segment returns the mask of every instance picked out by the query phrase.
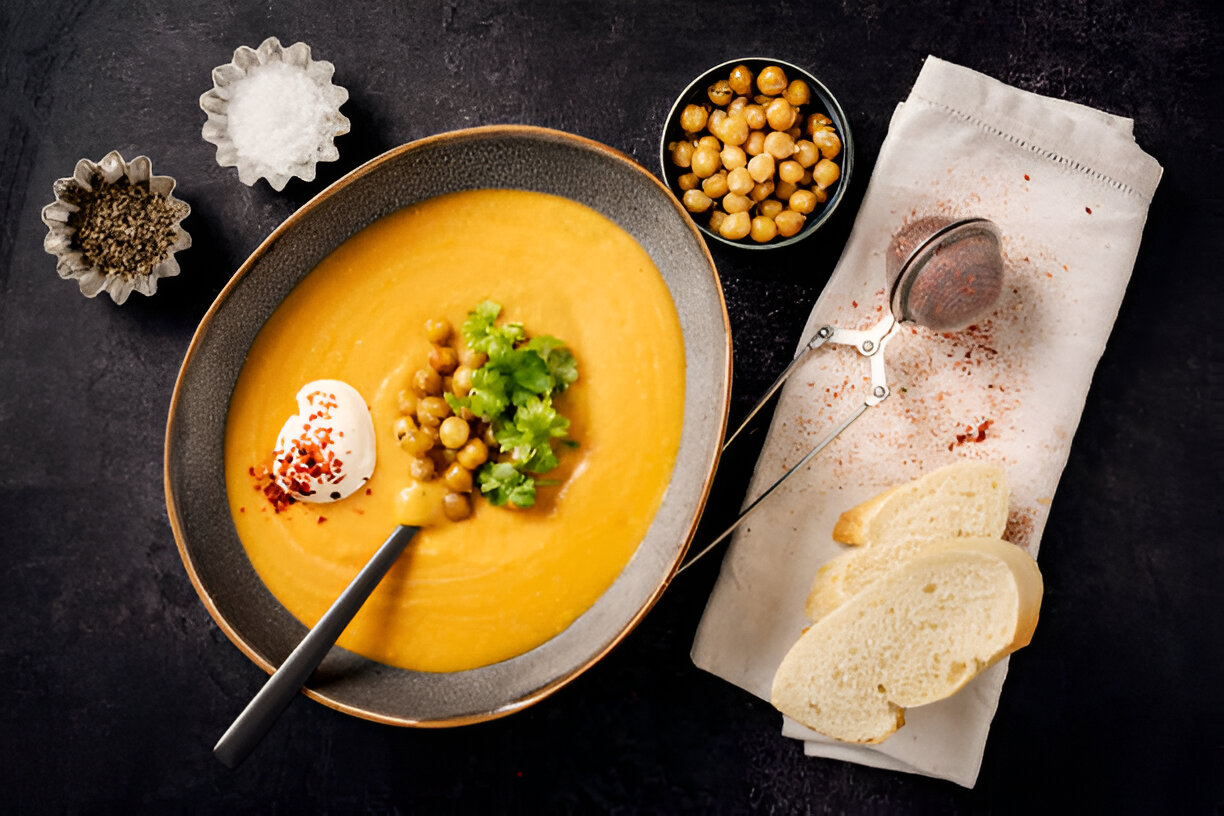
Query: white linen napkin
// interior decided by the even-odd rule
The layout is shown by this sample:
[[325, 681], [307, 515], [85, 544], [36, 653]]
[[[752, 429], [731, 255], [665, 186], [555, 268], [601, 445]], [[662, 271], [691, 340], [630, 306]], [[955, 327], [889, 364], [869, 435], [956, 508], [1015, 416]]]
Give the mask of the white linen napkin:
[[[884, 254], [893, 233], [909, 220], [927, 215], [984, 216], [1000, 226], [1007, 279], [995, 311], [962, 333], [941, 334], [907, 324], [883, 352], [892, 396], [868, 412], [762, 505], [733, 538], [695, 638], [692, 657], [696, 665], [768, 700], [776, 667], [808, 623], [803, 605], [818, 567], [846, 549], [830, 539], [838, 514], [884, 489], [960, 458], [992, 459], [1006, 465], [1012, 489], [1012, 511], [1005, 537], [1035, 553], [1092, 377], [1126, 288], [1161, 167], [1134, 143], [1131, 120], [1012, 88], [971, 70], [929, 56], [907, 100], [897, 108], [847, 245], [808, 322], [800, 347], [825, 323], [858, 330], [874, 325], [886, 310]], [[838, 744], [788, 720], [782, 733], [805, 740], [805, 753], [938, 777], [972, 788], [1006, 672], [1006, 660], [945, 701], [906, 711], [907, 725], [878, 746]], [[749, 489], [749, 500], [765, 489], [864, 397], [868, 366], [853, 349], [824, 347], [813, 353], [784, 387]]]

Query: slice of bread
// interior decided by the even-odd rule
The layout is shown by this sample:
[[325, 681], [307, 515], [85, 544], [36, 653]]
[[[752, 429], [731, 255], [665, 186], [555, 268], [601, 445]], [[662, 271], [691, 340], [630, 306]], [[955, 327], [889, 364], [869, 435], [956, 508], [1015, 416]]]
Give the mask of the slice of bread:
[[1044, 586], [1035, 561], [1019, 547], [995, 538], [948, 538], [927, 544], [918, 555], [879, 579], [807, 629], [784, 658], [775, 675], [771, 698], [775, 707], [802, 724], [836, 739], [856, 743], [879, 743], [904, 724], [905, 709], [945, 699], [1004, 656], [1029, 643], [1037, 621]]
[[1009, 491], [1005, 470], [1000, 464], [977, 461], [961, 461], [892, 488], [842, 514], [835, 527], [833, 536], [836, 541], [861, 546], [828, 562], [818, 570], [805, 606], [808, 617], [814, 621], [820, 619], [883, 574], [900, 565], [920, 551], [925, 542], [944, 537], [1001, 537], [1007, 523]]
[[857, 545], [907, 538], [913, 539], [946, 536], [970, 536], [1001, 537], [1006, 524], [1009, 494], [1005, 471], [1000, 464], [985, 461], [962, 460], [892, 488], [842, 514], [833, 528], [833, 539], [841, 543]]

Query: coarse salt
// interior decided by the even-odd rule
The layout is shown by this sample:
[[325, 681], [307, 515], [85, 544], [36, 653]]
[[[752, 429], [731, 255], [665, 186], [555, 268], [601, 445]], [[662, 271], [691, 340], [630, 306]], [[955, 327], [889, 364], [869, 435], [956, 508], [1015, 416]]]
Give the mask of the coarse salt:
[[333, 131], [327, 115], [336, 107], [330, 104], [322, 87], [301, 69], [282, 62], [272, 62], [257, 66], [231, 86], [228, 111], [228, 128], [235, 150], [243, 159], [257, 165], [258, 172], [268, 175], [287, 172], [296, 165], [320, 160]]

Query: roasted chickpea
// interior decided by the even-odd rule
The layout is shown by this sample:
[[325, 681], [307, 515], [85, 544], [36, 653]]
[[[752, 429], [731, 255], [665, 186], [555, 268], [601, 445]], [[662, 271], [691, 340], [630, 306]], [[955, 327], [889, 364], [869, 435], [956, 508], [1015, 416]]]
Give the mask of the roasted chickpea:
[[774, 195], [781, 207], [781, 202], [789, 200], [790, 196], [798, 189], [798, 184], [780, 180], [775, 184]]
[[452, 521], [461, 521], [468, 518], [471, 514], [472, 509], [470, 498], [466, 493], [458, 492], [448, 492], [443, 500], [443, 511], [447, 518]]
[[410, 464], [410, 473], [413, 479], [423, 482], [431, 480], [435, 476], [436, 468], [434, 461], [428, 455], [412, 457]]
[[813, 142], [807, 139], [801, 139], [796, 141], [796, 149], [794, 154], [794, 158], [804, 168], [810, 167], [816, 163], [820, 157], [820, 150]]
[[774, 191], [775, 185], [772, 180], [766, 180], [755, 185], [753, 189], [749, 194], [749, 198], [756, 203], [762, 202], [770, 196]]
[[484, 365], [487, 360], [487, 356], [484, 352], [475, 351], [465, 345], [458, 350], [458, 360], [460, 364], [469, 368], [474, 371]]
[[418, 402], [417, 413], [417, 419], [422, 427], [438, 427], [444, 419], [451, 413], [449, 405], [440, 397], [431, 396], [423, 398]]
[[[458, 364], [458, 359], [457, 354], [454, 349], [447, 346], [439, 346], [435, 345], [431, 350], [428, 359], [429, 364], [434, 370], [444, 375], [451, 374], [455, 369]], [[447, 390], [444, 385], [443, 390]]]
[[415, 413], [418, 397], [411, 389], [403, 389], [399, 391], [397, 398], [397, 407], [400, 412], [404, 414], [410, 414]]
[[741, 145], [745, 143], [749, 137], [750, 131], [747, 120], [741, 112], [734, 114], [729, 114], [727, 119], [723, 127], [723, 141], [732, 145]]
[[437, 425], [427, 425], [421, 424], [418, 431], [427, 438], [429, 442], [429, 447], [427, 450], [440, 445], [440, 437]]
[[702, 191], [712, 199], [717, 199], [722, 197], [728, 192], [727, 175], [725, 171], [719, 171], [702, 182]]
[[742, 147], [735, 145], [725, 145], [720, 153], [720, 157], [724, 168], [730, 170], [745, 166], [747, 162], [747, 156]]
[[708, 88], [707, 95], [710, 101], [714, 104], [720, 106], [726, 105], [731, 101], [734, 94], [732, 88], [727, 80], [719, 80]]
[[834, 131], [829, 129], [825, 129], [816, 132], [812, 137], [812, 141], [819, 150], [823, 158], [828, 159], [835, 158], [841, 152], [842, 144], [840, 139]]
[[771, 178], [775, 170], [775, 157], [766, 151], [752, 158], [748, 163], [747, 168], [753, 180], [758, 183], [763, 182]]
[[425, 337], [432, 343], [439, 344], [443, 344], [450, 338], [452, 330], [451, 324], [445, 318], [432, 318], [425, 321]]
[[729, 192], [740, 195], [746, 195], [756, 183], [750, 171], [747, 167], [740, 167], [728, 172], [727, 179]]
[[493, 427], [488, 424], [482, 424], [480, 437], [490, 451], [500, 448], [499, 447]]
[[469, 470], [474, 470], [488, 460], [488, 446], [481, 438], [471, 438], [457, 451], [457, 462]]
[[[783, 210], [784, 206], [782, 202], [776, 198], [770, 198], [760, 202], [757, 206], [758, 214], [772, 219]], [[775, 195], [780, 195], [781, 183], [775, 187]]]
[[796, 110], [785, 99], [777, 98], [770, 102], [765, 111], [766, 118], [769, 126], [775, 130], [784, 131], [792, 127], [797, 116]]
[[805, 215], [813, 211], [817, 203], [815, 197], [810, 191], [804, 190], [797, 190], [788, 200], [788, 205], [791, 210]]
[[754, 130], [759, 130], [763, 128], [768, 124], [768, 120], [766, 111], [761, 105], [753, 104], [745, 106], [743, 113], [746, 120], [750, 128]]
[[818, 162], [812, 169], [812, 173], [813, 183], [822, 188], [827, 188], [837, 181], [840, 176], [840, 169], [838, 165], [826, 158]]
[[673, 164], [682, 168], [687, 168], [690, 166], [692, 154], [694, 149], [691, 143], [687, 141], [680, 141], [675, 143], [671, 147], [671, 159]]
[[439, 429], [440, 440], [445, 447], [454, 450], [461, 448], [468, 441], [470, 430], [469, 424], [458, 416], [449, 416], [441, 422]]
[[689, 212], [696, 213], [700, 213], [709, 210], [713, 203], [710, 196], [702, 190], [698, 189], [694, 189], [685, 192], [682, 199], [682, 203]]
[[833, 124], [829, 119], [822, 114], [814, 113], [809, 115], [803, 127], [803, 132], [810, 137], [817, 132]]
[[729, 214], [737, 214], [746, 211], [751, 208], [753, 201], [747, 196], [729, 192], [722, 200], [723, 209]]
[[780, 179], [787, 182], [796, 183], [802, 178], [804, 170], [803, 166], [797, 161], [793, 160], [786, 160], [779, 163], [777, 172]]
[[682, 191], [686, 191], [694, 189], [700, 186], [701, 180], [696, 174], [691, 172], [680, 175], [677, 180], [678, 185]]
[[718, 232], [722, 223], [723, 223], [728, 216], [727, 213], [721, 210], [715, 210], [711, 213], [707, 227], [714, 232]]
[[769, 66], [761, 70], [756, 79], [757, 88], [762, 94], [773, 96], [780, 94], [787, 88], [788, 83], [786, 75], [782, 68], [778, 66]]
[[705, 147], [707, 147], [717, 152], [721, 151], [722, 145], [720, 141], [712, 135], [707, 135], [699, 138], [695, 146], [695, 149]]
[[706, 125], [708, 118], [708, 114], [704, 107], [693, 104], [688, 104], [681, 113], [680, 122], [682, 129], [690, 133], [694, 133], [703, 129]]
[[730, 240], [740, 240], [749, 234], [751, 226], [751, 219], [746, 211], [740, 211], [729, 215], [721, 224], [719, 228], [719, 234], [723, 237]]
[[413, 387], [419, 396], [423, 397], [431, 395], [436, 395], [441, 393], [441, 376], [435, 369], [428, 367], [417, 370], [413, 376]]
[[778, 230], [778, 234], [784, 237], [790, 237], [796, 234], [801, 230], [806, 219], [804, 215], [798, 212], [791, 210], [783, 210], [774, 217], [775, 224]]
[[746, 153], [751, 156], [760, 155], [764, 150], [765, 135], [763, 131], [757, 130], [750, 133], [748, 139], [743, 145]]
[[393, 424], [393, 432], [397, 441], [402, 440], [405, 435], [410, 431], [416, 429], [416, 425], [412, 418], [407, 416], [399, 416]]
[[717, 108], [709, 115], [707, 127], [710, 133], [721, 140], [725, 141], [724, 134], [724, 128], [727, 118], [727, 114], [724, 108]]
[[804, 80], [800, 79], [796, 79], [791, 81], [783, 92], [783, 96], [787, 102], [796, 107], [807, 104], [811, 98], [811, 93], [810, 88]]
[[728, 105], [726, 109], [728, 117], [737, 115], [741, 115], [746, 107], [750, 102], [749, 98], [742, 96], [738, 96]]
[[778, 231], [775, 223], [772, 218], [763, 215], [759, 215], [751, 221], [750, 234], [753, 240], [762, 243], [768, 242], [776, 236]]
[[408, 430], [398, 441], [401, 448], [406, 452], [414, 456], [424, 456], [433, 446], [434, 442], [428, 435], [418, 428]]
[[764, 143], [764, 151], [777, 159], [786, 159], [793, 155], [795, 151], [795, 141], [790, 135], [784, 132], [775, 131], [766, 136]]
[[736, 94], [743, 95], [748, 94], [751, 90], [754, 77], [752, 72], [745, 64], [740, 64], [733, 68], [730, 74], [728, 82], [730, 87]]
[[462, 466], [458, 461], [454, 461], [443, 473], [443, 480], [450, 489], [456, 492], [464, 493], [472, 491], [473, 481], [472, 472]]
[[707, 146], [702, 146], [693, 152], [691, 164], [692, 172], [700, 178], [704, 179], [716, 172], [720, 166], [719, 152]]
[[454, 395], [460, 397], [464, 397], [471, 391], [472, 385], [473, 370], [465, 365], [461, 365], [456, 368], [452, 378], [451, 390]]

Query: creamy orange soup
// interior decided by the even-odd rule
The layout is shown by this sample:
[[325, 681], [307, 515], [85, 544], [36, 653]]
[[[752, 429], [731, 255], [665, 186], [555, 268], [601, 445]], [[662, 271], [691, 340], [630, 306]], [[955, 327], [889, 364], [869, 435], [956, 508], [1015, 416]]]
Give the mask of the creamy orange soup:
[[[685, 370], [682, 332], [669, 292], [649, 256], [628, 234], [594, 210], [563, 198], [523, 191], [483, 190], [446, 195], [386, 216], [343, 243], [295, 288], [258, 333], [231, 398], [226, 433], [226, 476], [231, 515], [254, 568], [273, 594], [304, 624], [312, 626], [394, 528], [395, 497], [409, 482], [409, 456], [396, 443], [397, 395], [429, 355], [422, 324], [431, 317], [446, 317], [457, 329], [473, 306], [488, 298], [503, 304], [502, 320], [522, 322], [530, 336], [551, 334], [564, 340], [578, 360], [580, 377], [556, 402], [578, 447], [557, 446], [561, 465], [547, 476], [562, 484], [539, 488], [536, 506], [527, 510], [493, 507], [478, 497], [471, 519], [421, 531], [339, 640], [341, 646], [378, 661], [419, 671], [458, 671], [497, 662], [528, 651], [564, 630], [606, 590], [635, 551], [655, 514], [672, 471], [681, 433]], [[377, 435], [377, 465], [365, 491], [331, 504], [296, 503], [276, 513], [249, 470], [268, 463], [280, 426], [295, 409], [295, 394], [302, 385], [316, 379], [341, 379], [360, 391], [371, 409]]]

